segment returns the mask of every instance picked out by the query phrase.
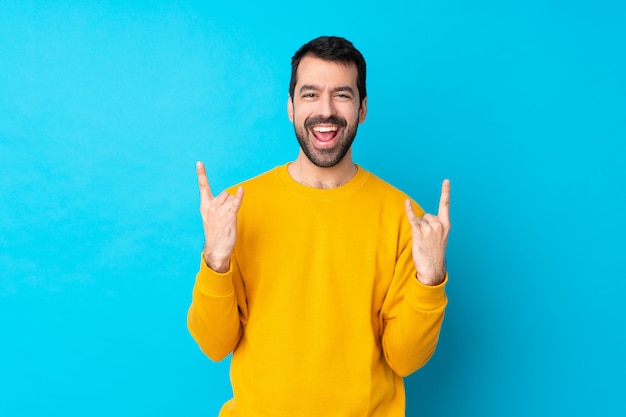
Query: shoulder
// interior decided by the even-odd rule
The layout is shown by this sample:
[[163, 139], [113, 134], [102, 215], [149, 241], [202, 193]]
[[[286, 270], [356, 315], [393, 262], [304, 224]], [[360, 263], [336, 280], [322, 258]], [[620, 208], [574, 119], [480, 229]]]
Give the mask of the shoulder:
[[417, 214], [423, 213], [423, 210], [416, 201], [411, 198], [408, 194], [386, 181], [371, 172], [367, 171], [368, 177], [368, 181], [367, 181], [363, 191], [367, 194], [371, 201], [375, 201], [379, 204], [385, 206], [392, 206], [404, 212], [404, 204], [407, 199], [410, 200]]
[[403, 191], [369, 171], [363, 170], [368, 174], [368, 178], [364, 188], [368, 193], [374, 193], [378, 196], [375, 200], [401, 200], [403, 201], [410, 197]]
[[242, 182], [229, 187], [227, 191], [230, 193], [235, 193], [238, 187], [243, 187], [245, 192], [259, 190], [267, 190], [268, 187], [276, 186], [277, 182], [277, 170], [281, 167], [276, 167], [257, 175]]
[[368, 173], [368, 186], [377, 189], [382, 192], [385, 192], [386, 194], [402, 196], [406, 198], [408, 196], [404, 192], [396, 187], [390, 183], [382, 179], [370, 171], [363, 170]]

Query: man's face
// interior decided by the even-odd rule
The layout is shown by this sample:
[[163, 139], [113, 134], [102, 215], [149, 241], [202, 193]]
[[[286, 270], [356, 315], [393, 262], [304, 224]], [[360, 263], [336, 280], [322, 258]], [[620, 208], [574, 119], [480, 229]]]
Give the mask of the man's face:
[[356, 85], [357, 69], [355, 64], [346, 65], [320, 59], [313, 56], [304, 56], [297, 69], [297, 81], [293, 95], [289, 100], [288, 107], [289, 118], [293, 123], [297, 139], [305, 155], [316, 166], [326, 168], [337, 165], [345, 156], [349, 150], [356, 135], [358, 125], [365, 120], [367, 97], [360, 104], [359, 93]]

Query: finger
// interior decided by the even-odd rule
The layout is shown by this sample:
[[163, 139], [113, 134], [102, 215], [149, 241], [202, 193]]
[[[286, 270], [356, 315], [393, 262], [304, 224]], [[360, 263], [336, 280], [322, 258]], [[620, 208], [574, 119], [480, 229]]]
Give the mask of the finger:
[[447, 179], [445, 179], [442, 184], [442, 188], [440, 200], [439, 207], [438, 215], [439, 219], [447, 225], [449, 224], [449, 217], [450, 195], [450, 181]]
[[204, 165], [201, 161], [197, 161], [196, 165], [196, 169], [198, 178], [198, 184], [200, 192], [201, 198], [208, 198], [211, 202], [214, 197], [213, 197], [206, 173], [206, 170]]
[[410, 200], [406, 198], [405, 203], [405, 208], [409, 222], [414, 226], [418, 226], [419, 220], [415, 214]]
[[238, 187], [237, 191], [234, 197], [232, 208], [233, 209], [235, 213], [237, 213], [242, 203], [244, 192], [244, 191], [242, 187]]
[[211, 205], [212, 209], [221, 216], [225, 216], [234, 213], [236, 216], [242, 203], [243, 195], [243, 188], [239, 186], [234, 196], [230, 194], [226, 191], [221, 192], [217, 197], [215, 197]]
[[420, 219], [420, 225], [427, 228], [434, 230], [441, 228], [442, 223], [440, 218], [434, 215], [427, 213]]
[[226, 206], [230, 209], [234, 208], [235, 205], [239, 205], [242, 203], [237, 200], [241, 200], [243, 191], [242, 187], [239, 188], [234, 196], [230, 194], [227, 190], [225, 190], [218, 194], [214, 199], [214, 206]]
[[231, 198], [230, 194], [226, 191], [222, 191], [221, 193], [217, 195], [214, 199], [214, 203], [213, 205], [217, 207], [225, 205], [229, 200]]

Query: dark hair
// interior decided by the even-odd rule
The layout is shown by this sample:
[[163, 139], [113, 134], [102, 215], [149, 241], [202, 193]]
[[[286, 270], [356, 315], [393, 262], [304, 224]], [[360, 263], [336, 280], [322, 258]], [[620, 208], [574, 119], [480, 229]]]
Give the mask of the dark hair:
[[357, 86], [359, 94], [360, 104], [367, 95], [366, 90], [366, 65], [365, 60], [361, 53], [355, 48], [351, 42], [341, 37], [327, 36], [323, 36], [315, 39], [302, 46], [292, 57], [292, 69], [289, 90], [289, 94], [293, 98], [296, 82], [297, 84], [297, 69], [303, 57], [307, 55], [311, 55], [324, 60], [340, 63], [347, 65], [354, 63], [357, 68]]

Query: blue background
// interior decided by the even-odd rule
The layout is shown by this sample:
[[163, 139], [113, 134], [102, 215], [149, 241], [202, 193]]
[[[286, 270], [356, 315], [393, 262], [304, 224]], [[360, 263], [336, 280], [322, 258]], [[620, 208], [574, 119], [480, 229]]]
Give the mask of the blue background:
[[186, 330], [186, 315], [203, 242], [194, 161], [205, 160], [214, 192], [296, 157], [298, 149], [286, 112], [290, 57], [301, 44], [324, 33], [350, 38], [368, 60], [369, 116], [356, 138], [355, 161], [412, 195], [429, 211], [436, 210], [442, 178], [451, 177], [453, 229], [449, 244], [450, 302], [437, 353], [424, 368], [407, 379], [407, 416], [480, 416], [625, 415], [624, 277], [626, 96], [626, 6], [620, 1], [360, 1], [302, 3], [226, 2], [8, 1], [0, 2], [0, 416], [214, 416], [230, 394], [227, 361], [215, 364], [202, 355]]

